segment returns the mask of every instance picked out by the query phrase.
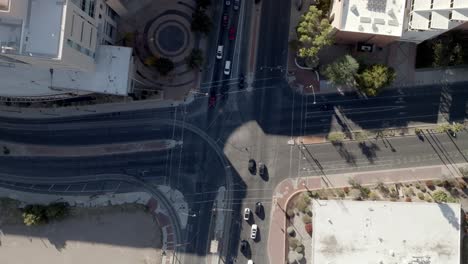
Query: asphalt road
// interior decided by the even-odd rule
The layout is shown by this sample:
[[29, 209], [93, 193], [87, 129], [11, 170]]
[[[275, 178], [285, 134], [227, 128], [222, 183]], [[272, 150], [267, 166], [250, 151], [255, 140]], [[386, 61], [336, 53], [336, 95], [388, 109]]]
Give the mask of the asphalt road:
[[[90, 184], [83, 182], [68, 186], [62, 183], [63, 179], [84, 175], [115, 173], [127, 174], [153, 184], [167, 184], [179, 189], [186, 195], [192, 212], [197, 212], [198, 217], [190, 218], [185, 234], [186, 252], [192, 256], [186, 259], [186, 263], [199, 263], [207, 252], [211, 212], [217, 189], [230, 183], [232, 214], [231, 234], [224, 236], [223, 245], [227, 245], [229, 253], [227, 259], [245, 263], [246, 259], [238, 250], [240, 239], [248, 239], [251, 224], [240, 219], [243, 207], [253, 208], [256, 201], [264, 203], [266, 219], [254, 218], [260, 229], [260, 236], [256, 242], [250, 241], [252, 259], [257, 263], [269, 263], [266, 250], [271, 196], [275, 186], [283, 179], [312, 175], [326, 175], [345, 172], [407, 167], [465, 162], [468, 154], [468, 135], [464, 131], [455, 139], [443, 134], [425, 133], [424, 141], [415, 137], [409, 137], [369, 140], [365, 144], [345, 143], [341, 145], [323, 144], [300, 147], [288, 145], [288, 140], [298, 136], [321, 134], [334, 130], [348, 130], [368, 129], [462, 120], [466, 118], [467, 84], [419, 87], [389, 90], [374, 98], [363, 99], [354, 94], [333, 94], [317, 96], [316, 104], [312, 103], [311, 97], [293, 93], [285, 81], [286, 52], [290, 1], [262, 1], [262, 13], [254, 91], [238, 90], [235, 76], [225, 77], [222, 73], [224, 59], [215, 64], [213, 83], [220, 82], [220, 86], [210, 85], [207, 89], [225, 89], [215, 90], [218, 94], [225, 92], [227, 96], [213, 108], [208, 108], [208, 96], [198, 96], [192, 104], [170, 108], [102, 114], [70, 118], [63, 117], [41, 120], [0, 118], [0, 139], [34, 144], [75, 145], [135, 141], [151, 139], [172, 139], [184, 141], [183, 145], [170, 151], [88, 158], [48, 158], [0, 156], [0, 185], [18, 189], [42, 192], [82, 192], [127, 191], [133, 186], [119, 185], [119, 181], [106, 181]], [[263, 179], [247, 171], [247, 163], [250, 157], [267, 165], [269, 175]], [[226, 57], [236, 55], [235, 43], [226, 40], [226, 32], [222, 29], [219, 41], [226, 41]], [[245, 70], [245, 48], [241, 44], [239, 72]], [[7, 175], [17, 175], [30, 180], [30, 184], [24, 182], [15, 184]], [[230, 9], [231, 23], [237, 23], [239, 18]], [[323, 104], [330, 104], [331, 110], [321, 110]]]

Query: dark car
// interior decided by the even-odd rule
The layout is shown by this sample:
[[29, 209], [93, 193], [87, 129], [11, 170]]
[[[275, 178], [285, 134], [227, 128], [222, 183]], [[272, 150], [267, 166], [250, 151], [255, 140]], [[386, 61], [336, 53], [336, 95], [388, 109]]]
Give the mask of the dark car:
[[259, 163], [259, 174], [262, 178], [265, 174], [266, 172], [266, 167], [264, 163]]
[[239, 89], [243, 89], [245, 85], [245, 78], [243, 74], [242, 73], [239, 77], [239, 84], [238, 82]]
[[248, 168], [251, 173], [255, 173], [256, 169], [256, 163], [254, 159], [250, 159], [248, 163]]
[[227, 13], [224, 13], [222, 19], [222, 23], [224, 27], [227, 27], [229, 23], [229, 17]]
[[217, 97], [216, 98], [216, 93], [211, 93], [209, 98], [208, 105], [210, 107], [214, 107], [216, 105], [216, 101]]
[[240, 244], [240, 251], [245, 254], [246, 253], [248, 253], [249, 245], [249, 244], [246, 240], [242, 240]]
[[320, 106], [320, 108], [321, 110], [326, 111], [331, 110], [333, 106], [331, 104], [327, 103], [323, 104]]
[[229, 40], [234, 40], [236, 35], [236, 30], [234, 26], [232, 26], [229, 30]]
[[261, 202], [257, 202], [255, 206], [255, 212], [258, 216], [259, 215], [261, 214], [263, 210], [263, 206]]

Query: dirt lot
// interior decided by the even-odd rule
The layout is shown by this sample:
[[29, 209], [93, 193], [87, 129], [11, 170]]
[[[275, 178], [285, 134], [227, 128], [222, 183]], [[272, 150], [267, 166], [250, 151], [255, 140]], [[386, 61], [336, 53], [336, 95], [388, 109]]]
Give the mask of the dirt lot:
[[94, 263], [133, 264], [141, 263], [148, 264], [161, 264], [161, 230], [150, 214], [144, 210], [144, 206], [136, 205], [113, 206], [94, 208], [73, 208], [70, 216], [60, 222], [52, 222], [42, 226], [28, 227], [22, 224], [21, 214], [16, 208], [15, 201], [9, 201], [2, 199], [0, 203], [0, 263], [5, 264], [51, 264]]

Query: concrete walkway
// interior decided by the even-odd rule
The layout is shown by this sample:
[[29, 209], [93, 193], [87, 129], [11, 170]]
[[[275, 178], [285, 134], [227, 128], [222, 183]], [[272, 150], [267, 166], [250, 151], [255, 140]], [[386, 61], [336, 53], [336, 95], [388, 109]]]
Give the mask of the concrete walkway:
[[[287, 256], [287, 249], [285, 243], [286, 236], [285, 232], [286, 228], [286, 219], [285, 215], [288, 201], [294, 194], [308, 190], [315, 190], [325, 188], [341, 188], [346, 186], [350, 186], [348, 182], [351, 178], [363, 185], [372, 185], [380, 182], [387, 183], [423, 181], [428, 180], [439, 179], [443, 180], [448, 179], [453, 179], [454, 171], [442, 165], [434, 166], [376, 171], [341, 174], [328, 175], [321, 177], [313, 176], [315, 177], [295, 178], [287, 179], [278, 184], [272, 198], [272, 211], [270, 217], [270, 224], [268, 240], [268, 250], [269, 258], [272, 264], [284, 264]], [[454, 164], [453, 167], [463, 167], [468, 165], [468, 163]]]
[[20, 144], [0, 141], [0, 146], [5, 147], [10, 151], [8, 156], [24, 156], [47, 157], [83, 157], [98, 156], [123, 154], [159, 151], [170, 149], [182, 144], [182, 142], [171, 140], [148, 140], [144, 141], [108, 144], [88, 145], [77, 145], [69, 146], [25, 144]]

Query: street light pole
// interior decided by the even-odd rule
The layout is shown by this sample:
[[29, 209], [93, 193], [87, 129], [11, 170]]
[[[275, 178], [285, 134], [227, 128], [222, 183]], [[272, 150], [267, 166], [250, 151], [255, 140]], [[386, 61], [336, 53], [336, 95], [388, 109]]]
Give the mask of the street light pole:
[[307, 86], [312, 88], [313, 96], [313, 104], [316, 104], [316, 97], [314, 89], [313, 84], [309, 84], [311, 85]]

